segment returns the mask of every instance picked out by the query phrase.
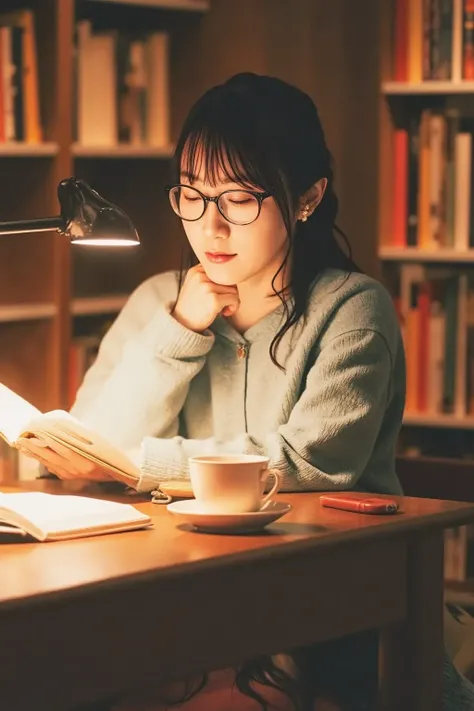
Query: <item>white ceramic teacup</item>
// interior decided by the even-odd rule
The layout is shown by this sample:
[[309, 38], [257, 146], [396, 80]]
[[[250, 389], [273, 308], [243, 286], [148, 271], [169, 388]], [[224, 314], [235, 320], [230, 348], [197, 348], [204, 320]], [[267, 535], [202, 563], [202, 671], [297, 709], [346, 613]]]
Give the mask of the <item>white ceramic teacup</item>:
[[[268, 468], [269, 459], [263, 456], [253, 455], [214, 455], [190, 457], [189, 462], [191, 484], [195, 498], [202, 510], [207, 513], [226, 514], [259, 511], [277, 492], [281, 485], [281, 474], [276, 470]], [[264, 495], [265, 484], [270, 474], [274, 477], [275, 483], [269, 492]]]

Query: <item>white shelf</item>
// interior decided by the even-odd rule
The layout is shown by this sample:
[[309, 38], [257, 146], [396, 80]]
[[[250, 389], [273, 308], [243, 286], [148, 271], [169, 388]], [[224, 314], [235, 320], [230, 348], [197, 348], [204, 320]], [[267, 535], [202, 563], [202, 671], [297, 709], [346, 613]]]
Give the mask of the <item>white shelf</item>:
[[421, 413], [407, 413], [404, 417], [403, 424], [407, 426], [417, 426], [456, 429], [460, 429], [469, 430], [474, 429], [474, 416], [459, 417], [452, 415], [445, 415], [441, 414], [437, 415], [432, 415]]
[[431, 262], [446, 263], [444, 262], [470, 263], [474, 262], [474, 249], [464, 251], [446, 248], [441, 248], [437, 250], [427, 250], [414, 247], [380, 247], [378, 254], [379, 258], [383, 261], [399, 261], [422, 262]]
[[95, 2], [112, 2], [118, 4], [123, 4], [133, 6], [138, 6], [167, 9], [179, 11], [207, 12], [210, 8], [210, 4], [209, 0], [92, 0]]
[[389, 96], [400, 95], [398, 96], [435, 95], [445, 94], [449, 95], [474, 93], [474, 81], [462, 81], [458, 82], [450, 81], [438, 81], [434, 80], [415, 83], [389, 81], [382, 84], [382, 93]]
[[123, 307], [128, 299], [128, 295], [122, 294], [115, 295], [78, 298], [74, 299], [71, 304], [71, 313], [76, 316], [81, 316], [97, 314], [118, 313]]
[[143, 145], [137, 145], [119, 144], [114, 146], [106, 145], [82, 145], [77, 143], [72, 146], [72, 155], [79, 158], [105, 158], [109, 159], [132, 158], [155, 159], [168, 159], [173, 156], [174, 148], [172, 145], [162, 147]]
[[54, 142], [35, 143], [17, 142], [11, 141], [13, 142], [0, 142], [0, 157], [42, 157], [55, 156], [59, 150], [59, 145]]
[[49, 319], [57, 314], [57, 307], [53, 304], [13, 304], [9, 305], [0, 306], [0, 322], [6, 323], [23, 321]]

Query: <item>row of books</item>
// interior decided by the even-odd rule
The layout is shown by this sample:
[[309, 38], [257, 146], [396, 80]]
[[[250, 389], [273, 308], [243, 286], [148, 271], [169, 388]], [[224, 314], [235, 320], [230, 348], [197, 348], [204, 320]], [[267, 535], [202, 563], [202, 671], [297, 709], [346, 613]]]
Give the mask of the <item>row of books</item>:
[[[149, 31], [139, 36], [126, 34], [117, 30], [94, 32], [90, 20], [77, 22], [74, 58], [74, 138], [84, 145], [112, 146], [122, 143], [167, 147], [170, 141], [168, 62], [169, 37], [165, 31]], [[33, 11], [27, 9], [0, 14], [0, 142], [19, 141], [39, 144], [43, 139], [38, 71], [38, 60]]]
[[395, 129], [393, 137], [393, 211], [391, 245], [399, 247], [415, 246], [421, 249], [452, 248], [464, 251], [474, 247], [474, 210], [472, 173], [473, 169], [473, 143], [474, 119], [462, 117], [457, 109], [448, 109], [443, 112], [427, 109], [409, 117], [408, 127]]
[[90, 20], [77, 22], [75, 62], [76, 89], [75, 93], [76, 109], [73, 114], [78, 118], [74, 129], [75, 139], [86, 145], [114, 145], [118, 142], [164, 147], [170, 144], [169, 128], [168, 35], [165, 31], [148, 32], [142, 36], [134, 36], [115, 30], [94, 31]]
[[29, 10], [20, 10], [0, 15], [0, 142], [13, 141], [23, 141], [36, 144], [42, 140], [42, 128], [40, 114], [37, 59], [33, 12]]
[[457, 81], [474, 79], [474, 0], [397, 0], [395, 5], [393, 75], [395, 81], [421, 82], [427, 80], [450, 80]]
[[454, 269], [441, 268], [415, 264], [405, 264], [400, 267], [399, 293], [396, 299], [404, 341], [406, 356], [407, 386], [406, 413], [450, 414], [460, 417], [474, 414], [474, 271], [460, 272]]

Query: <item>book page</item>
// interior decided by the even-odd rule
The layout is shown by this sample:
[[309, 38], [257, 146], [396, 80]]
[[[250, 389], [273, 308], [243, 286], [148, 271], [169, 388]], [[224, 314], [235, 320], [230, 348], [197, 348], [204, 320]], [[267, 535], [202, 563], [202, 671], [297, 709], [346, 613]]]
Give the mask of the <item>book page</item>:
[[96, 433], [88, 429], [79, 421], [67, 412], [61, 411], [52, 411], [29, 423], [27, 430], [41, 438], [41, 432], [45, 433], [74, 452], [78, 453], [104, 467], [113, 475], [114, 473], [125, 474], [135, 481], [140, 478], [140, 471], [130, 459], [116, 447]]
[[35, 536], [42, 539], [59, 537], [63, 538], [74, 537], [79, 533], [86, 536], [88, 530], [96, 530], [101, 533], [131, 524], [147, 526], [151, 523], [151, 519], [131, 505], [81, 496], [48, 494], [41, 492], [22, 492], [18, 493], [0, 493], [0, 521], [16, 524]]
[[15, 441], [28, 421], [38, 417], [42, 414], [39, 410], [4, 385], [0, 383], [0, 432], [10, 445]]

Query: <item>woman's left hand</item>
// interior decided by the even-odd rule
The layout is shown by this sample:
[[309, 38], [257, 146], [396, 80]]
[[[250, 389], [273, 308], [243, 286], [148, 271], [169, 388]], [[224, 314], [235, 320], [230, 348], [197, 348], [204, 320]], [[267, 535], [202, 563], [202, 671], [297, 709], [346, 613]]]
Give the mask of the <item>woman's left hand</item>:
[[47, 470], [62, 479], [83, 479], [95, 481], [113, 481], [114, 479], [104, 468], [47, 436], [42, 434], [41, 439], [36, 437], [26, 438], [20, 438], [17, 443], [17, 449], [22, 453], [35, 459], [45, 466]]

